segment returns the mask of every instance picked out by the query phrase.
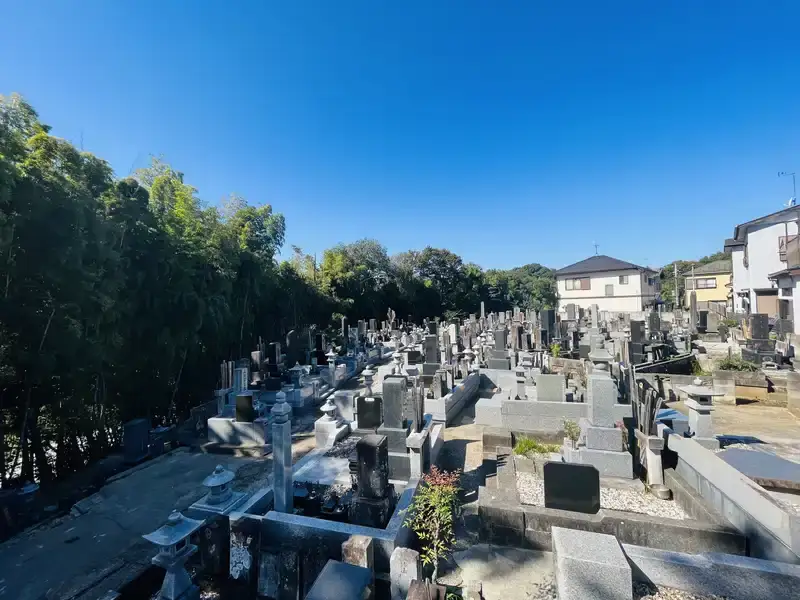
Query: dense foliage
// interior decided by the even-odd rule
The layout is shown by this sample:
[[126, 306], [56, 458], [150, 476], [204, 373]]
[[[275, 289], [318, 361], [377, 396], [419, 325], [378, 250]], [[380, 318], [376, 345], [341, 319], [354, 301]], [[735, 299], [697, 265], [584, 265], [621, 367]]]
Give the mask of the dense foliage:
[[385, 319], [389, 307], [401, 318], [465, 315], [478, 310], [483, 299], [487, 310], [556, 306], [552, 271], [539, 265], [485, 272], [449, 251], [430, 247], [392, 256], [374, 239], [342, 244], [326, 251], [320, 261], [295, 247], [288, 260], [277, 261], [285, 236], [284, 218], [268, 204], [253, 205], [235, 196], [219, 207], [205, 205], [181, 172], [159, 159], [130, 178], [116, 179], [108, 163], [50, 134], [32, 107], [19, 97], [0, 98], [0, 463], [0, 486], [11, 476], [46, 482], [69, 473], [102, 456], [119, 441], [120, 424], [133, 417], [148, 417], [153, 423], [172, 422], [193, 406], [207, 401], [218, 382], [218, 366], [221, 360], [247, 356], [259, 337], [277, 341], [292, 328], [312, 323], [335, 332], [337, 317]]
[[666, 302], [672, 304], [675, 300], [675, 287], [676, 283], [675, 274], [675, 267], [677, 267], [678, 300], [682, 303], [685, 290], [685, 278], [691, 275], [693, 267], [697, 267], [722, 259], [728, 258], [728, 255], [723, 252], [718, 252], [695, 261], [688, 261], [680, 260], [674, 261], [663, 267], [661, 271], [661, 298]]

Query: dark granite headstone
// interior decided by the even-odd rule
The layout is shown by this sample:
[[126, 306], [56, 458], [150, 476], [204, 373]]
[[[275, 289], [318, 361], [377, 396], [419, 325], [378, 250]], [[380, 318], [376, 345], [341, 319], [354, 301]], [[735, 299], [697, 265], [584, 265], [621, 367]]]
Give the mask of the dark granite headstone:
[[494, 350], [505, 350], [507, 342], [507, 330], [503, 329], [498, 329], [494, 331]]
[[403, 408], [405, 403], [407, 390], [407, 381], [405, 377], [386, 377], [383, 382], [383, 426], [393, 428], [403, 428]]
[[649, 324], [649, 328], [651, 333], [656, 332], [661, 330], [661, 322], [659, 313], [653, 311], [648, 314]]
[[383, 417], [382, 414], [382, 397], [369, 397], [359, 396], [356, 400], [357, 418], [358, 428], [362, 430], [369, 429], [374, 430], [381, 425]]
[[590, 514], [596, 514], [600, 508], [600, 482], [599, 473], [596, 466], [562, 462], [549, 461], [544, 464], [544, 491], [546, 508], [565, 510]]
[[631, 341], [635, 343], [641, 343], [645, 342], [645, 325], [644, 321], [630, 321], [630, 329]]
[[389, 479], [388, 454], [388, 441], [385, 435], [370, 434], [363, 437], [356, 443], [356, 452], [358, 460], [358, 496], [363, 497], [377, 499], [385, 497]]
[[253, 396], [250, 394], [240, 394], [236, 396], [236, 401], [235, 420], [238, 422], [245, 422], [252, 423], [255, 418], [255, 411], [253, 405]]
[[751, 314], [749, 318], [750, 337], [753, 339], [769, 339], [769, 319], [767, 314], [757, 313], [759, 314]]
[[276, 365], [280, 363], [281, 359], [281, 346], [279, 342], [271, 342], [268, 346], [267, 355], [267, 359], [268, 363], [272, 365]]

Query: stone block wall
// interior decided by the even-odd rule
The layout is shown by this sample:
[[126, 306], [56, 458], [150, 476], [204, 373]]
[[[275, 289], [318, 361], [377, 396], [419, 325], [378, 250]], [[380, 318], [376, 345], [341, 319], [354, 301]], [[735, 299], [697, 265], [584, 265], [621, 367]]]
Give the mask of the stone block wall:
[[800, 417], [800, 372], [790, 371], [792, 372], [787, 373], [787, 381], [786, 385], [787, 389], [787, 409], [796, 416]]

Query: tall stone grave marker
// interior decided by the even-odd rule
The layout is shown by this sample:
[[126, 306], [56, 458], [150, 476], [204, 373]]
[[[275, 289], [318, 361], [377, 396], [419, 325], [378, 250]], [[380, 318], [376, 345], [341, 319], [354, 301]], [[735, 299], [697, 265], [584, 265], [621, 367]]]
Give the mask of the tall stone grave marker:
[[274, 509], [278, 512], [292, 513], [293, 507], [293, 485], [291, 431], [291, 407], [287, 404], [284, 392], [278, 392], [276, 402], [271, 411], [272, 420], [273, 468]]
[[403, 376], [392, 376], [384, 379], [383, 384], [383, 424], [378, 428], [377, 433], [386, 437], [388, 445], [388, 459], [390, 478], [397, 480], [407, 480], [410, 475], [410, 463], [406, 443], [410, 430], [409, 423], [404, 419], [403, 415], [407, 392], [407, 379]]

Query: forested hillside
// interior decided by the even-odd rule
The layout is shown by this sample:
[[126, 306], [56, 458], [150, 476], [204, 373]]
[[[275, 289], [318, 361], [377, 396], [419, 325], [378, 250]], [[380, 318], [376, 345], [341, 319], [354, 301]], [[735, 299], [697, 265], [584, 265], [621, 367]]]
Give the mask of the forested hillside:
[[555, 305], [553, 271], [536, 263], [508, 271], [484, 270], [447, 250], [430, 247], [391, 256], [377, 240], [364, 240], [332, 247], [317, 259], [296, 248], [282, 250], [286, 223], [270, 205], [233, 197], [218, 206], [204, 203], [182, 173], [159, 159], [130, 178], [117, 179], [108, 163], [50, 134], [32, 107], [17, 95], [0, 99], [0, 424], [0, 486], [13, 474], [25, 480], [47, 481], [69, 473], [102, 456], [117, 442], [121, 422], [144, 415], [154, 423], [175, 421], [191, 407], [209, 399], [222, 360], [247, 356], [258, 338], [279, 339], [293, 327], [311, 323], [334, 331], [339, 316], [382, 319], [390, 306], [399, 317], [452, 316], [476, 312], [484, 299], [488, 311]]

